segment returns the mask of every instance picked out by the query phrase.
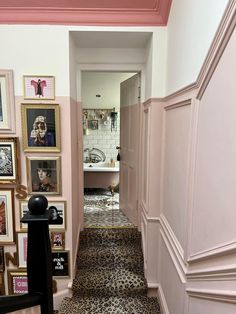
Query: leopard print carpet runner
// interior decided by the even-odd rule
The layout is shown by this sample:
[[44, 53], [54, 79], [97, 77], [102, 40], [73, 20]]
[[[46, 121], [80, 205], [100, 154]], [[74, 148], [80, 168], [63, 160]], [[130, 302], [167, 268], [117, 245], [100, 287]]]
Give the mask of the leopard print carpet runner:
[[141, 235], [136, 228], [113, 228], [109, 229], [103, 228], [87, 228], [80, 234], [80, 243], [77, 261], [78, 265], [78, 271], [76, 277], [73, 282], [73, 294], [72, 298], [65, 298], [62, 303], [58, 314], [96, 314], [94, 313], [103, 314], [157, 314], [161, 312], [156, 298], [147, 297], [147, 284], [144, 276], [143, 265], [143, 256], [141, 246]]

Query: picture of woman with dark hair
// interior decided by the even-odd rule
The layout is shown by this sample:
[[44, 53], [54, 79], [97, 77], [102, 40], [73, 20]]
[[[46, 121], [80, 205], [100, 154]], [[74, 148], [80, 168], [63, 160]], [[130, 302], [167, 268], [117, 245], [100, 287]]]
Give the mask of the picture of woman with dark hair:
[[51, 170], [49, 167], [48, 163], [46, 161], [42, 161], [44, 162], [39, 163], [37, 170], [37, 176], [39, 180], [39, 182], [37, 183], [33, 183], [32, 187], [32, 191], [35, 192], [56, 192], [57, 190], [57, 186], [51, 180], [52, 171]]
[[59, 225], [63, 224], [63, 218], [60, 216], [58, 211], [56, 207], [55, 206], [51, 206], [47, 209], [50, 210], [51, 210], [52, 214], [49, 224], [55, 224]]

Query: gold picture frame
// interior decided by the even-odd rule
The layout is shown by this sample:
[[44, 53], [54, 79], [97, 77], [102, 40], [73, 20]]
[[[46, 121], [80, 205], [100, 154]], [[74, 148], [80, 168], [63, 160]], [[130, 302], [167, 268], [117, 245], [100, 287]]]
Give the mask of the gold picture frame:
[[55, 78], [54, 76], [42, 75], [24, 75], [23, 77], [24, 95], [24, 99], [41, 100], [54, 100], [55, 98]]
[[27, 104], [23, 103], [21, 106], [22, 126], [23, 148], [25, 152], [60, 152], [60, 109], [59, 104]]
[[1, 189], [0, 190], [0, 214], [1, 218], [0, 227], [0, 245], [4, 245], [15, 244], [15, 231], [14, 210], [14, 189], [12, 188], [7, 189], [3, 188]]
[[29, 194], [34, 194], [57, 195], [61, 194], [61, 156], [54, 157], [50, 156], [46, 157], [34, 157], [30, 156], [26, 158], [27, 171], [28, 191]]
[[14, 99], [13, 75], [13, 70], [0, 70], [0, 133], [14, 133], [15, 131], [15, 118]]
[[50, 236], [51, 242], [51, 246], [52, 250], [64, 250], [65, 248], [65, 232], [63, 231], [51, 231]]
[[28, 284], [27, 273], [25, 269], [10, 269], [7, 271], [8, 281], [8, 289], [9, 295], [16, 294], [24, 294], [28, 292]]
[[0, 183], [3, 184], [14, 184], [19, 183], [20, 179], [20, 168], [19, 153], [18, 149], [19, 145], [19, 141], [18, 138], [14, 137], [8, 137], [2, 138], [1, 136], [0, 141]]

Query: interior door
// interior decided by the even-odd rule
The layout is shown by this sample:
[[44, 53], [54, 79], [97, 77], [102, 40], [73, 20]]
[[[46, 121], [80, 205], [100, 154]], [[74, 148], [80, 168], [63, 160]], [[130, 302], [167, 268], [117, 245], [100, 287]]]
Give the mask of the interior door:
[[120, 207], [133, 224], [138, 225], [138, 168], [139, 156], [140, 126], [140, 75], [139, 73], [120, 83]]

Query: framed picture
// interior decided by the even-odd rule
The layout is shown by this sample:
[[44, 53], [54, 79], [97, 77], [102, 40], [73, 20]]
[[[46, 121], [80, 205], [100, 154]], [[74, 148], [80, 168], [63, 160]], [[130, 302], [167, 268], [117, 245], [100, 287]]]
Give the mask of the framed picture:
[[15, 138], [0, 138], [0, 183], [7, 184], [11, 184], [18, 183], [20, 178], [20, 173], [18, 147], [18, 138], [13, 137]]
[[0, 272], [3, 272], [5, 269], [4, 254], [4, 247], [2, 246], [0, 246]]
[[5, 295], [5, 291], [4, 276], [4, 272], [0, 272], [0, 295]]
[[13, 201], [14, 189], [0, 189], [0, 244], [14, 244], [14, 203]]
[[[57, 208], [55, 209], [51, 209], [58, 214], [54, 216], [57, 219], [52, 220], [50, 224], [49, 225], [49, 229], [52, 230], [58, 230], [62, 231], [66, 229], [66, 201], [49, 201], [48, 204], [48, 208], [53, 207]], [[20, 219], [29, 211], [28, 206], [28, 201], [20, 201]], [[27, 224], [21, 223], [20, 226], [22, 231], [25, 230], [23, 231], [27, 230]], [[59, 218], [60, 216], [60, 220]]]
[[18, 232], [17, 235], [17, 247], [18, 263], [18, 267], [22, 268], [26, 268], [27, 266], [27, 251], [28, 237], [27, 232]]
[[53, 268], [52, 272], [54, 277], [63, 277], [61, 278], [69, 277], [69, 251], [52, 251], [52, 256]]
[[15, 131], [15, 119], [14, 100], [13, 79], [13, 71], [11, 70], [0, 70], [0, 133], [14, 133]]
[[28, 286], [27, 273], [25, 270], [21, 269], [16, 269], [12, 270], [8, 270], [8, 288], [9, 294], [23, 294], [28, 293]]
[[35, 194], [56, 195], [61, 194], [61, 161], [60, 157], [26, 157], [27, 166], [28, 194]]
[[98, 130], [98, 120], [89, 120], [89, 128], [93, 130]]
[[25, 75], [24, 77], [23, 75], [24, 93], [24, 99], [37, 99], [43, 100], [41, 99], [50, 100], [55, 99], [55, 77], [53, 76], [49, 76], [33, 75], [29, 76]]
[[59, 231], [51, 231], [51, 235], [50, 233], [51, 239], [51, 244], [52, 250], [64, 250], [65, 248], [65, 232]]
[[23, 148], [25, 152], [60, 152], [60, 124], [59, 126], [60, 119], [59, 104], [21, 104], [22, 126]]

